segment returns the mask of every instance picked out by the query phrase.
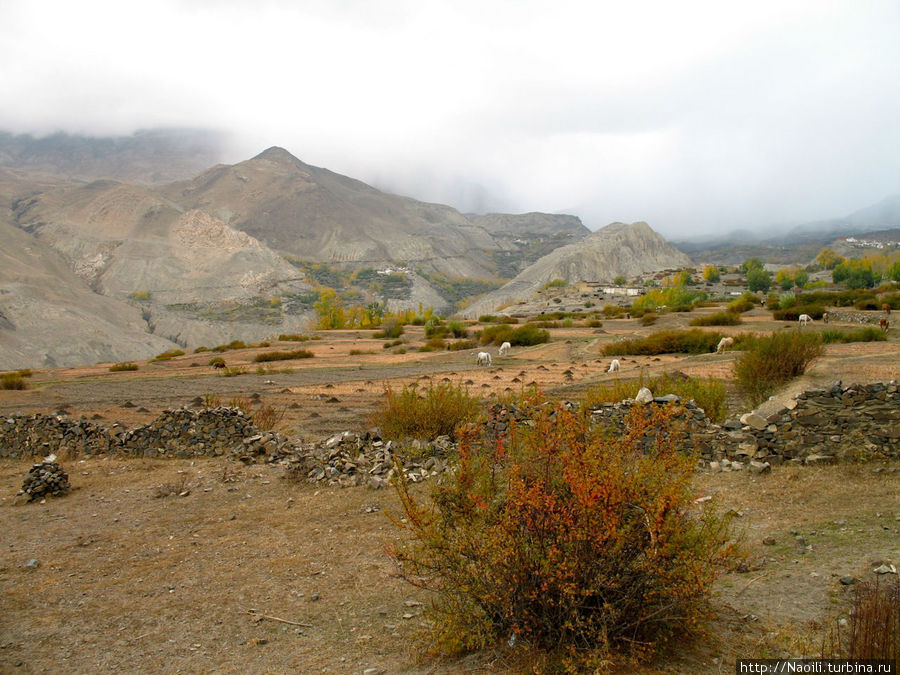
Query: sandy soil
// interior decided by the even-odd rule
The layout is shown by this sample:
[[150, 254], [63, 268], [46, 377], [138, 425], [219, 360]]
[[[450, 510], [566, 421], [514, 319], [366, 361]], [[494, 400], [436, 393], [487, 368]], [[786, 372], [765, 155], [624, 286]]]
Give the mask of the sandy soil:
[[[4, 609], [0, 614], [0, 672], [107, 672], [361, 673], [371, 667], [382, 673], [513, 673], [527, 670], [515, 654], [493, 652], [455, 661], [430, 661], [418, 635], [426, 596], [396, 579], [387, 550], [396, 533], [388, 515], [398, 508], [392, 492], [314, 487], [287, 481], [277, 466], [247, 466], [224, 459], [152, 460], [105, 458], [66, 463], [74, 491], [64, 498], [23, 505], [14, 497], [30, 464], [25, 461], [0, 462], [0, 580]], [[601, 381], [669, 370], [729, 380], [734, 353], [623, 359], [619, 376], [607, 374], [602, 345], [620, 336], [686, 325], [687, 317], [673, 314], [647, 329], [632, 321], [609, 321], [602, 329], [554, 329], [552, 344], [517, 349], [488, 368], [475, 368], [473, 352], [390, 354], [364, 333], [340, 332], [302, 345], [317, 354], [313, 359], [280, 363], [257, 375], [253, 349], [222, 354], [230, 366], [245, 366], [248, 374], [221, 378], [206, 365], [211, 354], [190, 354], [123, 373], [109, 373], [108, 365], [35, 372], [29, 391], [0, 393], [0, 413], [68, 410], [70, 414], [130, 425], [151, 420], [163, 409], [215, 394], [225, 401], [258, 393], [263, 403], [285, 408], [284, 431], [316, 439], [335, 431], [364, 428], [385, 388], [450, 380], [490, 398], [536, 383], [544, 390], [572, 396]], [[735, 520], [744, 536], [749, 572], [724, 575], [715, 600], [720, 616], [703, 642], [686, 646], [643, 672], [730, 672], [735, 658], [803, 652], [829, 615], [844, 606], [846, 591], [837, 580], [843, 573], [866, 577], [877, 559], [900, 563], [900, 472], [894, 464], [776, 469], [771, 475], [700, 474], [697, 495], [713, 495], [741, 516]], [[894, 337], [888, 342], [831, 346], [805, 379], [804, 385], [840, 379], [859, 382], [900, 378], [900, 350]], [[741, 330], [773, 330], [782, 324], [754, 315]], [[410, 347], [423, 340], [421, 333], [410, 334]], [[259, 618], [263, 614], [307, 626]]]

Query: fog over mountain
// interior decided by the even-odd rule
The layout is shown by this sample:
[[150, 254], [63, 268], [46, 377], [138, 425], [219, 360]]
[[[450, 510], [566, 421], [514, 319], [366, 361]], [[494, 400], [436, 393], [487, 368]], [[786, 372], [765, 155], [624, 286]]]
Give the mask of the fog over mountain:
[[382, 190], [455, 207], [462, 212], [575, 213], [593, 230], [614, 221], [647, 221], [669, 238], [777, 223], [806, 223], [849, 212], [900, 191], [900, 7], [895, 0], [828, 4], [813, 0], [770, 0], [742, 4], [705, 1], [631, 3], [531, 0], [515, 4], [463, 1], [357, 3], [264, 1], [117, 3], [107, 0], [66, 3], [55, 0], [8, 0], [0, 5], [0, 92], [0, 131], [45, 135], [60, 131], [91, 136], [127, 136], [139, 130], [171, 127], [212, 129], [228, 138], [218, 160], [233, 164], [276, 144], [309, 163], [360, 179]]

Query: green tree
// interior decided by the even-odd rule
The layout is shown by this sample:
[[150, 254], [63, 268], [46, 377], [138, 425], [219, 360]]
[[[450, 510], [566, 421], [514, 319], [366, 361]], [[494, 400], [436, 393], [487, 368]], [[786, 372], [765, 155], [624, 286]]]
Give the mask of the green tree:
[[749, 277], [749, 273], [754, 270], [764, 270], [764, 264], [760, 258], [756, 257], [751, 257], [746, 260], [741, 266], [741, 272]]
[[854, 289], [869, 288], [874, 287], [875, 283], [880, 280], [880, 275], [873, 272], [870, 262], [862, 259], [850, 259], [836, 265], [833, 270], [833, 283], [844, 283], [848, 288]]
[[622, 286], [626, 284], [627, 283], [627, 279], [623, 276], [619, 275], [621, 276], [616, 276], [613, 281], [614, 285]]
[[816, 257], [817, 263], [827, 270], [832, 270], [839, 264], [845, 261], [845, 258], [844, 258], [830, 249], [824, 247]]
[[805, 284], [809, 282], [809, 276], [808, 272], [804, 269], [799, 269], [795, 271], [793, 278], [795, 286], [802, 288]]
[[891, 267], [887, 275], [891, 279], [894, 281], [900, 281], [900, 260], [897, 260]]
[[710, 265], [705, 268], [703, 272], [703, 280], [713, 283], [720, 281], [720, 274], [718, 268], [715, 266]]
[[753, 292], [760, 292], [767, 293], [771, 286], [772, 281], [770, 273], [763, 269], [753, 267], [747, 274], [747, 279], [749, 290]]
[[777, 272], [775, 279], [776, 283], [785, 291], [790, 290], [794, 285], [794, 278], [792, 273], [787, 269], [782, 269]]
[[342, 301], [334, 289], [326, 288], [320, 291], [318, 300], [314, 304], [314, 308], [318, 315], [319, 319], [317, 327], [320, 329], [339, 329], [344, 327], [346, 322], [346, 316]]

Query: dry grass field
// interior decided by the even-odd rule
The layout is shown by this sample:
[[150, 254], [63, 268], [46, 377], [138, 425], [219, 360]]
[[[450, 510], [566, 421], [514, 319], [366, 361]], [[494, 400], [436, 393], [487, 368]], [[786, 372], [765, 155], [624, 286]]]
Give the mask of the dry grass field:
[[[314, 486], [287, 480], [278, 465], [245, 465], [227, 459], [167, 460], [96, 458], [63, 461], [74, 490], [66, 497], [25, 505], [15, 498], [30, 461], [0, 461], [0, 526], [4, 535], [0, 555], [0, 673], [158, 672], [163, 673], [530, 673], [529, 657], [513, 650], [477, 654], [457, 660], [435, 660], [420, 636], [426, 595], [396, 578], [387, 550], [398, 533], [390, 518], [399, 507], [392, 491]], [[213, 394], [225, 402], [258, 394], [262, 403], [285, 409], [280, 431], [311, 440], [334, 432], [364, 429], [385, 388], [449, 380], [489, 398], [520, 390], [533, 382], [552, 395], [576, 398], [594, 383], [671, 371], [730, 381], [733, 353], [694, 356], [624, 357], [619, 375], [608, 375], [602, 345], [619, 337], [685, 326], [691, 315], [672, 314], [647, 328], [632, 320], [605, 321], [603, 328], [552, 328], [552, 343], [514, 350], [489, 368], [475, 368], [474, 351], [419, 353], [412, 348], [425, 341], [421, 329], [408, 330], [409, 352], [394, 355], [364, 331], [322, 332], [322, 340], [222, 353], [229, 367], [245, 368], [246, 374], [223, 378], [206, 365], [213, 354], [187, 354], [125, 372], [108, 372], [109, 364], [35, 372], [26, 391], [0, 391], [0, 413], [68, 411], [69, 415], [129, 426], [152, 420], [161, 410]], [[735, 658], [814, 653], [825, 622], [847, 603], [841, 575], [870, 576], [875, 561], [900, 562], [900, 461], [887, 464], [852, 464], [818, 467], [776, 467], [771, 474], [700, 473], [695, 481], [698, 496], [712, 495], [734, 512], [746, 553], [746, 568], [722, 576], [714, 600], [719, 615], [700, 642], [684, 645], [638, 673], [733, 673]], [[795, 388], [838, 379], [853, 383], [900, 379], [900, 347], [892, 334], [887, 342], [833, 345]], [[314, 351], [313, 359], [265, 364], [261, 375], [252, 359], [258, 351], [301, 347]], [[757, 309], [729, 332], [796, 329]], [[732, 413], [744, 412], [733, 393]]]

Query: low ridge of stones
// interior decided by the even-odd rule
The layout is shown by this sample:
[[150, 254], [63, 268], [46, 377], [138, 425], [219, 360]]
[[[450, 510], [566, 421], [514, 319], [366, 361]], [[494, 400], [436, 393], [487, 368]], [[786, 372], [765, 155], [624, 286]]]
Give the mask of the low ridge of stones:
[[[428, 442], [408, 439], [401, 445], [383, 438], [377, 428], [361, 433], [346, 431], [316, 443], [305, 443], [274, 431], [260, 431], [243, 409], [222, 407], [197, 410], [182, 408], [167, 410], [149, 424], [126, 431], [115, 424], [111, 430], [84, 419], [74, 420], [61, 415], [14, 415], [0, 420], [0, 459], [57, 454], [66, 458], [111, 453], [148, 457], [230, 456], [247, 463], [282, 463], [290, 476], [328, 485], [384, 487], [401, 465], [395, 462], [399, 455], [405, 460], [401, 470], [410, 481], [417, 482], [442, 473], [457, 448], [447, 435]], [[592, 422], [623, 430], [634, 405], [660, 406], [676, 405], [685, 430], [676, 440], [683, 448], [697, 450], [712, 471], [748, 469], [759, 474], [782, 462], [809, 465], [862, 456], [892, 458], [900, 456], [900, 385], [896, 382], [844, 386], [839, 380], [825, 388], [801, 392], [782, 409], [766, 416], [754, 411], [720, 425], [710, 422], [701, 408], [674, 395], [653, 397], [649, 390], [642, 390], [638, 398], [602, 405], [591, 411]], [[47, 461], [33, 466], [22, 492], [29, 495], [64, 494], [68, 489], [68, 478], [56, 462]], [[509, 403], [490, 406], [483, 432], [489, 439], [505, 435], [512, 424], [528, 423], [528, 415]], [[655, 430], [649, 429], [643, 442], [653, 443]], [[564, 403], [569, 410], [577, 409], [576, 403]]]

